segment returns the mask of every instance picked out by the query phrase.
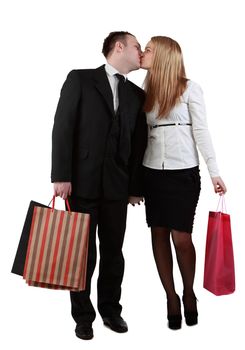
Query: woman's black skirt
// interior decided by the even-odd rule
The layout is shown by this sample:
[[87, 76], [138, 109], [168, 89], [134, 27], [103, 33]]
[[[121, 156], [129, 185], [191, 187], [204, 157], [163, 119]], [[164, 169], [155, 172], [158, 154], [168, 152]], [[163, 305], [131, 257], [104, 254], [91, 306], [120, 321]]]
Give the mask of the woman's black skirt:
[[146, 220], [149, 227], [163, 227], [184, 232], [192, 233], [193, 223], [200, 192], [200, 180], [199, 167], [176, 170], [157, 170], [145, 167], [144, 182], [144, 192], [146, 212]]

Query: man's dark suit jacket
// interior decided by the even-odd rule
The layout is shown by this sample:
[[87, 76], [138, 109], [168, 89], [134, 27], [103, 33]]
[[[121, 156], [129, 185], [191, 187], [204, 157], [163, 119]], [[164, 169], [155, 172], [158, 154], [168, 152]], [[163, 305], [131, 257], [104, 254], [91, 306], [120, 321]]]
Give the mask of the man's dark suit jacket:
[[105, 70], [105, 66], [95, 69], [73, 70], [69, 74], [62, 88], [60, 97], [56, 112], [52, 136], [52, 169], [51, 178], [52, 182], [72, 182], [72, 195], [90, 199], [101, 197], [101, 186], [107, 186], [110, 190], [110, 199], [120, 199], [129, 195], [142, 195], [141, 170], [142, 159], [146, 143], [146, 137], [147, 133], [145, 116], [142, 110], [144, 99], [144, 91], [131, 82], [127, 81], [127, 103], [124, 123], [123, 142], [125, 146], [124, 159], [119, 160], [123, 175], [115, 178], [110, 182], [110, 178], [113, 173], [113, 167], [105, 170], [105, 158], [107, 143], [112, 121], [115, 116], [113, 105], [113, 98], [111, 88]]

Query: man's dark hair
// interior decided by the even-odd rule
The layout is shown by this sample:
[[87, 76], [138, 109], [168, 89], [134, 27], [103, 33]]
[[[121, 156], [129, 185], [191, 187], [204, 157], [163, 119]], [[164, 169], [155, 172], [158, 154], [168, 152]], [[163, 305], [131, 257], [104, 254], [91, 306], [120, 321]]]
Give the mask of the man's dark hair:
[[126, 31], [114, 31], [116, 32], [111, 32], [104, 40], [103, 46], [102, 48], [102, 52], [106, 58], [113, 49], [117, 41], [121, 41], [125, 46], [127, 44], [126, 40], [126, 36], [129, 35], [133, 36], [132, 34]]

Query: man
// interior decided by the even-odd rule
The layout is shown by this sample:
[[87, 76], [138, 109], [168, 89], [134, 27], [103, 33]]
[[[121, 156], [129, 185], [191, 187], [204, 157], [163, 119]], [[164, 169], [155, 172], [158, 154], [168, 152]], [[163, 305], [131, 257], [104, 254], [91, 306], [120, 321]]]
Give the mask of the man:
[[92, 323], [96, 314], [90, 299], [91, 280], [96, 263], [96, 230], [98, 227], [100, 258], [98, 284], [98, 310], [106, 326], [119, 333], [127, 332], [128, 328], [126, 323], [121, 316], [122, 306], [120, 305], [121, 287], [124, 269], [124, 260], [122, 252], [122, 248], [126, 223], [128, 196], [137, 196], [130, 201], [133, 204], [140, 201], [141, 191], [140, 180], [137, 174], [140, 167], [146, 140], [146, 125], [142, 108], [144, 100], [144, 94], [141, 89], [126, 79], [126, 75], [131, 71], [139, 69], [141, 53], [140, 45], [134, 36], [127, 32], [111, 32], [104, 42], [102, 51], [108, 63], [96, 69], [75, 70], [70, 72], [63, 86], [55, 117], [52, 139], [52, 173], [51, 178], [54, 183], [54, 194], [65, 199], [69, 196], [71, 210], [81, 212], [87, 212], [91, 214], [91, 218], [86, 286], [86, 290], [81, 292], [71, 292], [72, 315], [77, 325], [75, 331], [76, 335], [82, 339], [91, 339], [93, 335]]

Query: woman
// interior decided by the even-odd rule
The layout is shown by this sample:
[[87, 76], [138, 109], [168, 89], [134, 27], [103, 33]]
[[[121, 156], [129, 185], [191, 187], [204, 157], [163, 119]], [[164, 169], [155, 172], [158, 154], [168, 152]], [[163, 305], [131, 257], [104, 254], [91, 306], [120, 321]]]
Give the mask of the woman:
[[183, 282], [183, 301], [186, 324], [190, 326], [198, 323], [198, 315], [195, 295], [193, 288], [195, 269], [195, 249], [191, 237], [194, 217], [200, 191], [200, 179], [197, 146], [205, 161], [216, 193], [222, 194], [226, 193], [226, 187], [219, 174], [214, 151], [207, 125], [204, 102], [201, 87], [186, 77], [181, 48], [177, 42], [167, 37], [157, 36], [152, 38], [147, 45], [141, 59], [141, 68], [148, 70], [145, 82], [145, 89], [146, 93], [145, 110], [147, 116], [148, 132], [148, 142], [144, 157], [143, 164], [145, 168], [145, 195], [146, 217], [148, 225], [151, 229], [153, 251], [155, 260], [161, 281], [166, 292], [167, 302], [168, 326], [172, 329], [181, 329], [181, 305], [179, 296], [176, 294], [173, 276], [173, 264], [170, 237], [172, 239]]

